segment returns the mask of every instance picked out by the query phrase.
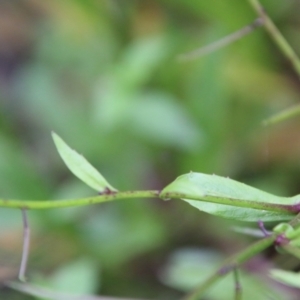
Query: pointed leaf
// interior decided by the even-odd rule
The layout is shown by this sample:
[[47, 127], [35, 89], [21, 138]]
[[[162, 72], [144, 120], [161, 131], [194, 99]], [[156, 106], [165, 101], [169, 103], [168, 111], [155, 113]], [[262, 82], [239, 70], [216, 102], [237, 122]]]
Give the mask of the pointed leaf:
[[81, 155], [74, 150], [69, 147], [56, 133], [52, 132], [52, 136], [57, 149], [61, 157], [71, 172], [85, 183], [100, 193], [112, 192], [116, 192], [117, 190], [111, 186], [99, 172]]
[[286, 271], [278, 269], [274, 269], [270, 271], [270, 276], [277, 281], [292, 287], [300, 288], [300, 274], [299, 272], [297, 273], [289, 271]]
[[161, 198], [180, 198], [202, 211], [215, 215], [237, 220], [246, 221], [270, 221], [287, 220], [291, 219], [294, 214], [292, 211], [292, 205], [296, 203], [298, 197], [286, 198], [273, 195], [236, 181], [226, 178], [218, 176], [191, 172], [190, 174], [186, 174], [179, 177], [165, 188], [163, 190], [160, 195]]

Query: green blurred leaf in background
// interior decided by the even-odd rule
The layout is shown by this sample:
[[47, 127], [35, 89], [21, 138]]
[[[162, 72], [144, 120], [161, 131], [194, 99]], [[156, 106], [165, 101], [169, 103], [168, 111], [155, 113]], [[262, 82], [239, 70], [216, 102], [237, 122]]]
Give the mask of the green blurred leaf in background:
[[[52, 130], [59, 133], [75, 149], [80, 150], [93, 166], [110, 179], [119, 190], [152, 189], [160, 190], [180, 174], [185, 174], [191, 171], [228, 177], [273, 194], [289, 196], [299, 194], [300, 160], [299, 117], [266, 129], [261, 126], [262, 121], [282, 110], [297, 104], [299, 100], [299, 83], [291, 68], [263, 30], [259, 30], [227, 47], [193, 62], [178, 63], [176, 59], [178, 55], [208, 44], [252, 22], [256, 17], [247, 1], [232, 0], [211, 2], [206, 1], [147, 1], [48, 0], [44, 1], [2, 1], [0, 7], [0, 197], [10, 199], [53, 199], [86, 197], [94, 194], [67, 170], [58, 156], [49, 134]], [[84, 261], [78, 268], [91, 279], [91, 290], [96, 293], [130, 298], [179, 299], [183, 292], [174, 284], [164, 285], [159, 278], [160, 270], [177, 250], [191, 247], [201, 253], [208, 248], [222, 257], [248, 244], [251, 238], [228, 233], [229, 227], [237, 223], [202, 213], [181, 201], [166, 201], [137, 199], [78, 209], [39, 211], [29, 213], [32, 237], [28, 276], [50, 277], [70, 264]], [[21, 218], [16, 225], [19, 213], [11, 210], [0, 210], [0, 281], [9, 279], [17, 272], [21, 248]], [[300, 54], [298, 14], [300, 4], [296, 1], [275, 2], [268, 0], [263, 3], [273, 20], [291, 43], [296, 52]], [[0, 289], [0, 298], [16, 300], [33, 299], [7, 289]], [[262, 285], [255, 263], [250, 262], [254, 284], [248, 285], [260, 291]], [[282, 299], [299, 299], [299, 293], [275, 286], [285, 293]], [[283, 268], [289, 264], [287, 259], [277, 267]], [[193, 259], [193, 254], [187, 253], [185, 257]], [[190, 276], [180, 278], [188, 281]], [[196, 277], [206, 275], [205, 271]]]

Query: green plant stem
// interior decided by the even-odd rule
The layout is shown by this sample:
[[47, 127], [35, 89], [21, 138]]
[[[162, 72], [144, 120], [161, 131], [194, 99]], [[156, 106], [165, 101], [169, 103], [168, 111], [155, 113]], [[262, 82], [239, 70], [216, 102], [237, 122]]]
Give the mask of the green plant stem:
[[24, 232], [23, 233], [23, 246], [22, 257], [19, 272], [19, 280], [25, 282], [26, 280], [25, 276], [28, 259], [29, 254], [30, 240], [30, 229], [29, 227], [27, 213], [25, 209], [22, 209], [23, 227]]
[[[254, 243], [247, 248], [228, 259], [217, 269], [217, 271], [208, 278], [192, 292], [186, 296], [183, 300], [197, 300], [201, 298], [198, 298], [204, 295], [204, 294], [212, 285], [232, 271], [235, 271], [237, 267], [251, 258], [256, 255], [263, 251], [272, 245], [273, 245], [277, 238], [281, 234], [273, 234], [258, 241]], [[300, 212], [288, 223], [291, 225], [296, 226], [300, 224]], [[290, 253], [298, 257], [294, 252], [294, 247], [291, 251], [291, 246], [287, 245], [283, 247]], [[298, 248], [297, 253], [298, 255]]]
[[88, 205], [112, 201], [121, 199], [140, 198], [158, 198], [165, 199], [169, 198], [178, 199], [186, 199], [203, 201], [207, 202], [233, 206], [264, 210], [283, 213], [287, 215], [291, 215], [291, 219], [297, 212], [292, 205], [286, 205], [274, 203], [267, 203], [227, 198], [221, 198], [205, 196], [205, 197], [185, 194], [173, 192], [161, 193], [157, 190], [147, 190], [143, 191], [135, 191], [115, 192], [108, 194], [103, 194], [98, 196], [85, 198], [61, 200], [20, 200], [0, 199], [0, 207], [32, 210], [33, 209], [41, 209], [60, 208], [80, 206]]
[[213, 274], [203, 283], [191, 293], [186, 296], [183, 300], [196, 300], [200, 299], [209, 288], [219, 280], [224, 277], [232, 271], [241, 264], [263, 251], [274, 243], [278, 234], [274, 234], [270, 236], [260, 240], [249, 246], [249, 247], [237, 254], [225, 261], [217, 271]]
[[233, 299], [238, 300], [242, 300], [242, 290], [239, 278], [239, 275], [238, 268], [235, 268], [233, 273], [234, 277], [235, 285], [235, 298]]
[[93, 197], [76, 199], [64, 200], [42, 200], [38, 201], [28, 200], [30, 201], [24, 200], [14, 200], [0, 199], [0, 207], [9, 208], [28, 209], [39, 209], [62, 208], [89, 205], [94, 204], [112, 201], [121, 199], [140, 198], [157, 198], [159, 195], [159, 191], [155, 190], [149, 190], [147, 191], [132, 191], [118, 192], [109, 194], [105, 194]]
[[226, 198], [214, 196], [202, 195], [193, 195], [181, 193], [173, 192], [164, 192], [160, 194], [160, 198], [165, 199], [180, 199], [195, 200], [226, 205], [238, 207], [241, 207], [261, 210], [265, 210], [275, 212], [283, 213], [291, 216], [291, 218], [298, 213], [298, 208], [293, 205], [275, 203], [265, 202], [259, 202], [248, 200], [230, 198]]
[[264, 26], [270, 35], [281, 51], [286, 57], [290, 62], [299, 76], [300, 76], [300, 62], [299, 58], [295, 52], [284, 37], [277, 28], [273, 22], [266, 13], [263, 7], [260, 3], [259, 0], [248, 0], [252, 6], [264, 22]]
[[257, 28], [263, 25], [263, 22], [261, 18], [259, 18], [255, 20], [255, 21], [248, 25], [235, 32], [220, 39], [208, 45], [195, 50], [188, 53], [185, 53], [178, 56], [178, 60], [181, 61], [187, 61], [192, 60], [213, 52], [233, 43], [234, 42], [240, 39], [254, 31]]
[[296, 105], [292, 107], [282, 111], [263, 121], [263, 125], [266, 126], [267, 126], [282, 122], [288, 119], [290, 119], [300, 114], [300, 105]]

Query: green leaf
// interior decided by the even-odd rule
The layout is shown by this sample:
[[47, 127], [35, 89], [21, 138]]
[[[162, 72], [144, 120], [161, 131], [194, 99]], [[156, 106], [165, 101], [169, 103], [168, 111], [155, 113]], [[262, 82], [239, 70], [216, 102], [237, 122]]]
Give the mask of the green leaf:
[[299, 247], [300, 249], [300, 238], [295, 238], [291, 240], [289, 244], [293, 247], [299, 250], [296, 252], [300, 254]]
[[300, 275], [299, 271], [298, 273], [287, 271], [282, 270], [278, 269], [274, 269], [270, 271], [270, 277], [276, 280], [277, 281], [282, 283], [293, 287], [300, 288]]
[[81, 180], [88, 185], [99, 192], [99, 193], [116, 192], [117, 190], [111, 186], [99, 172], [81, 155], [74, 150], [69, 147], [56, 133], [52, 132], [52, 136], [57, 149], [61, 157], [71, 172]]
[[96, 291], [100, 281], [97, 273], [97, 264], [93, 260], [83, 258], [65, 265], [59, 268], [46, 282], [49, 287], [58, 292], [71, 292], [75, 294], [85, 294], [97, 292]]
[[274, 232], [280, 234], [284, 234], [288, 237], [292, 237], [288, 235], [291, 235], [294, 231], [294, 229], [290, 224], [286, 223], [281, 223], [277, 225], [273, 228], [273, 230]]
[[[208, 275], [214, 273], [215, 271], [225, 259], [220, 253], [215, 251], [215, 249], [205, 248], [180, 248], [170, 254], [165, 266], [161, 269], [160, 276], [160, 280], [166, 285], [181, 291], [184, 292], [188, 292], [196, 288], [206, 280]], [[239, 268], [239, 273], [242, 285], [243, 295], [242, 300], [263, 300], [270, 299], [275, 300], [286, 299], [285, 294], [279, 287], [273, 285], [269, 282], [263, 281], [259, 277], [240, 269]], [[207, 299], [230, 300], [235, 299], [233, 283], [231, 276], [226, 276], [205, 293], [201, 299]]]
[[130, 125], [133, 132], [142, 138], [161, 145], [169, 146], [173, 146], [180, 149], [185, 150], [195, 151], [203, 141], [203, 134], [199, 128], [180, 104], [177, 99], [168, 94], [155, 91], [150, 92], [152, 93], [144, 93], [141, 100], [135, 104], [131, 111]]
[[277, 225], [276, 225], [273, 230], [275, 233], [284, 234], [286, 238], [292, 241], [298, 240], [297, 241], [296, 243], [298, 244], [300, 239], [300, 227], [295, 227], [297, 228], [292, 227], [289, 223], [281, 223]]
[[160, 195], [161, 198], [180, 198], [202, 211], [215, 215], [242, 221], [272, 221], [287, 220], [291, 219], [294, 214], [291, 209], [292, 205], [298, 201], [299, 197], [286, 198], [273, 195], [244, 184], [230, 179], [218, 176], [192, 172], [181, 176], [173, 182], [163, 189]]

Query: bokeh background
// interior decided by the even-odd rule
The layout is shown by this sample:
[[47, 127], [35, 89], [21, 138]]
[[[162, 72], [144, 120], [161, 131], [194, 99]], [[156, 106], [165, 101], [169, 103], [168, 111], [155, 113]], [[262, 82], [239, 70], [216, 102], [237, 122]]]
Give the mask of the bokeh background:
[[[93, 196], [93, 192], [69, 172], [58, 155], [51, 139], [51, 130], [55, 131], [71, 146], [86, 157], [118, 190], [160, 189], [180, 175], [192, 171], [227, 176], [275, 194], [289, 196], [299, 193], [300, 161], [300, 121], [298, 117], [270, 127], [262, 127], [262, 120], [299, 102], [299, 79], [289, 64], [262, 28], [226, 48], [190, 62], [178, 62], [178, 55], [208, 44], [252, 22], [257, 17], [246, 0], [188, 1], [171, 0], [151, 1], [84, 0], [0, 1], [0, 193], [2, 198], [43, 200]], [[136, 199], [86, 207], [28, 212], [32, 235], [28, 275], [31, 282], [58, 291], [119, 297], [151, 299], [178, 299], [212, 272], [222, 260], [251, 243], [254, 239], [231, 231], [231, 226], [239, 224], [207, 215], [180, 201], [162, 201], [158, 199]], [[267, 276], [268, 268], [274, 266], [295, 270], [298, 264], [288, 258], [279, 260], [272, 251], [249, 262], [241, 271], [241, 281], [246, 299], [299, 299], [299, 293], [271, 281]], [[17, 210], [0, 209], [0, 278], [2, 282], [16, 277], [21, 256], [22, 232], [21, 212]], [[264, 0], [263, 5], [296, 52], [300, 53], [299, 18], [300, 4], [295, 0], [278, 1]], [[234, 289], [233, 278], [229, 278], [210, 290], [207, 299], [233, 299]], [[3, 287], [0, 291], [1, 299], [25, 300], [36, 299]]]

